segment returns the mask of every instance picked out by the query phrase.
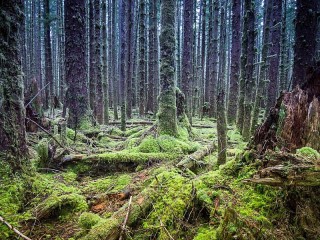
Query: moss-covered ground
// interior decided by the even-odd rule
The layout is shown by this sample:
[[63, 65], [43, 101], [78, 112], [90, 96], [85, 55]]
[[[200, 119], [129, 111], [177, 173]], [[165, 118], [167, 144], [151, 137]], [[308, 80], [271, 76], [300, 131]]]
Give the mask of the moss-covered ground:
[[[66, 147], [86, 156], [86, 163], [72, 162], [66, 167], [48, 166], [50, 159], [48, 150], [53, 142], [44, 133], [28, 134], [32, 168], [28, 174], [11, 176], [10, 169], [4, 161], [0, 161], [0, 215], [14, 226], [32, 239], [93, 239], [88, 235], [92, 228], [99, 232], [95, 235], [97, 239], [105, 239], [105, 235], [119, 220], [122, 224], [125, 218], [114, 220], [115, 213], [128, 204], [129, 198], [122, 195], [128, 192], [134, 197], [142, 193], [152, 201], [147, 212], [122, 232], [129, 239], [194, 239], [198, 240], [217, 239], [307, 239], [306, 231], [294, 229], [296, 225], [287, 206], [288, 189], [246, 184], [241, 180], [254, 176], [260, 161], [244, 151], [246, 145], [234, 126], [228, 126], [228, 138], [227, 163], [220, 167], [216, 165], [217, 154], [216, 150], [202, 160], [209, 164], [193, 173], [176, 167], [177, 162], [183, 157], [196, 151], [207, 144], [217, 142], [216, 124], [214, 119], [195, 119], [192, 138], [183, 127], [178, 128], [179, 134], [176, 138], [164, 135], [159, 136], [157, 132], [151, 132], [142, 139], [143, 134], [149, 129], [151, 125], [135, 124], [129, 125], [125, 133], [115, 126], [90, 127], [87, 123], [78, 132], [67, 128], [67, 140]], [[107, 162], [106, 166], [119, 162], [118, 164], [135, 163], [134, 168], [112, 168], [112, 171], [99, 170], [99, 175], [93, 174], [91, 165], [97, 164], [92, 160], [97, 157]], [[15, 233], [0, 223], [0, 239], [14, 239]], [[309, 148], [304, 148], [297, 151], [297, 155], [302, 155], [308, 158], [319, 158], [319, 153]], [[317, 228], [313, 226], [314, 236], [320, 236]], [[317, 220], [303, 219], [315, 224]], [[149, 161], [151, 157], [160, 161]], [[57, 140], [62, 137], [56, 134]]]

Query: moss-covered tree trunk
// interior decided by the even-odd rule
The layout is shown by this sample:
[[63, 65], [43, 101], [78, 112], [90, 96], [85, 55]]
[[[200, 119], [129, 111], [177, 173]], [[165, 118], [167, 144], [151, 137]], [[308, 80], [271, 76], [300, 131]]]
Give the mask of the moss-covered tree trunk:
[[23, 0], [16, 0], [14, 1], [0, 1], [0, 56], [0, 141], [0, 161], [3, 156], [5, 160], [10, 161], [11, 166], [13, 171], [17, 171], [21, 169], [21, 163], [26, 157], [27, 151], [25, 131], [25, 112], [23, 102], [23, 82], [21, 68], [21, 59], [19, 54], [20, 28], [23, 24]]
[[85, 14], [85, 0], [79, 0], [75, 3], [71, 0], [65, 0], [65, 30], [66, 46], [65, 50], [66, 72], [66, 81], [68, 89], [66, 96], [66, 104], [69, 109], [69, 125], [74, 128], [78, 127], [78, 126], [85, 115], [87, 111], [88, 103], [88, 98], [86, 82], [86, 72], [85, 51], [84, 51], [86, 43]]
[[191, 121], [192, 113], [192, 92], [193, 70], [193, 63], [192, 61], [193, 55], [193, 5], [194, 5], [192, 0], [184, 0], [183, 28], [184, 36], [183, 40], [182, 63], [181, 88], [183, 93], [185, 94], [185, 107], [187, 116]]
[[160, 73], [160, 84], [161, 86], [159, 100], [158, 120], [159, 134], [166, 134], [176, 136], [177, 134], [177, 119], [176, 96], [176, 92], [175, 85], [174, 76], [175, 46], [175, 12], [176, 0], [163, 0], [161, 7], [161, 22], [160, 47], [161, 60]]

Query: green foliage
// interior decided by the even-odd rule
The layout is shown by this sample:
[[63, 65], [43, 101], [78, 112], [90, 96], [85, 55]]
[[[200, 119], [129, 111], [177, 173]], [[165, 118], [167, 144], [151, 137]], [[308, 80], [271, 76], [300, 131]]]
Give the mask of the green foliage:
[[310, 147], [302, 147], [304, 148], [297, 149], [296, 152], [298, 155], [308, 158], [316, 160], [320, 160], [320, 153], [314, 149]]
[[42, 138], [44, 139], [40, 140], [36, 147], [36, 148], [38, 155], [38, 166], [41, 167], [47, 167], [49, 159], [48, 153], [49, 153], [48, 149], [49, 145], [48, 140], [47, 138]]
[[101, 221], [103, 221], [103, 219], [98, 215], [93, 213], [87, 212], [85, 212], [80, 215], [78, 222], [81, 228], [83, 228], [85, 230], [90, 230], [90, 229]]

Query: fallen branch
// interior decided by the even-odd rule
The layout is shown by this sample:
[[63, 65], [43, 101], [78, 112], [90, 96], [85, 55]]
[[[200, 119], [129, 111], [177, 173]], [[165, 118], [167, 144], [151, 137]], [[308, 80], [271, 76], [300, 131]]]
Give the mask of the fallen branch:
[[131, 206], [132, 200], [132, 196], [130, 196], [128, 207], [128, 211], [127, 212], [126, 217], [123, 224], [121, 233], [120, 234], [119, 240], [122, 240], [123, 234], [126, 228], [126, 226], [129, 216]]
[[169, 232], [161, 220], [160, 218], [160, 225], [164, 230], [167, 236], [172, 240], [174, 240], [174, 239]]
[[0, 222], [4, 223], [9, 229], [13, 231], [18, 235], [24, 239], [27, 240], [32, 240], [26, 236], [18, 230], [11, 225], [11, 224], [4, 220], [4, 218], [0, 216]]
[[26, 118], [26, 120], [30, 121], [36, 125], [44, 132], [52, 138], [61, 148], [65, 149], [65, 148], [54, 136], [40, 125], [36, 122], [29, 118]]
[[176, 166], [183, 169], [188, 169], [197, 168], [197, 167], [206, 165], [208, 164], [202, 161], [201, 161], [204, 157], [212, 153], [216, 148], [215, 144], [210, 144], [205, 147], [187, 156], [180, 161]]

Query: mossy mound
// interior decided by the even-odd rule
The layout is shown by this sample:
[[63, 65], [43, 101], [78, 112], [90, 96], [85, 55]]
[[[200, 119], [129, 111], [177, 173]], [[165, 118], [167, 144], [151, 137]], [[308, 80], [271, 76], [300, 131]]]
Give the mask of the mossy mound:
[[296, 150], [296, 154], [297, 154], [304, 157], [309, 158], [313, 160], [320, 160], [320, 153], [314, 149], [310, 147], [304, 147]]
[[90, 212], [85, 212], [81, 214], [78, 221], [80, 227], [84, 229], [85, 230], [89, 230], [94, 226], [98, 224], [99, 222], [106, 221], [98, 215]]

